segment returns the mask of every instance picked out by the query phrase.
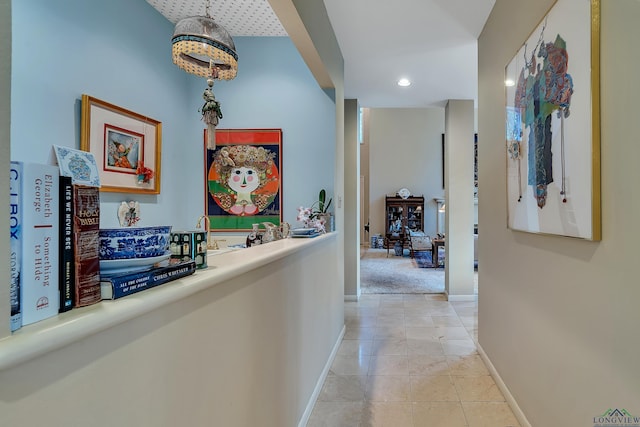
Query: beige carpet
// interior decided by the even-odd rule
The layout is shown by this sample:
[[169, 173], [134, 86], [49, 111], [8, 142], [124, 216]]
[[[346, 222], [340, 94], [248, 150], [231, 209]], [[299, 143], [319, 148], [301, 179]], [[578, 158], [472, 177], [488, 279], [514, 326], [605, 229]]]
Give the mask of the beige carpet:
[[392, 249], [387, 257], [387, 249], [368, 249], [362, 252], [360, 269], [361, 273], [361, 293], [366, 294], [388, 294], [392, 293], [399, 294], [431, 294], [444, 292], [444, 268], [419, 268], [416, 260], [408, 257], [405, 249], [405, 256], [395, 256]]

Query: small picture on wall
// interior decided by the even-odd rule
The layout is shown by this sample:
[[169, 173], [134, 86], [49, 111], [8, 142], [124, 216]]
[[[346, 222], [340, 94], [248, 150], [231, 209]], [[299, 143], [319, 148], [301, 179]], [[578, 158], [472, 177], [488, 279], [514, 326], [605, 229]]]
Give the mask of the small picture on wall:
[[88, 95], [83, 93], [82, 98], [80, 149], [92, 154], [99, 168], [100, 192], [116, 192], [146, 194], [160, 194], [160, 181], [162, 122]]
[[134, 174], [136, 173], [136, 169], [139, 160], [145, 161], [142, 153], [142, 149], [144, 145], [144, 135], [108, 124], [105, 124], [105, 134], [104, 147], [105, 151], [104, 156], [106, 160], [105, 165], [105, 169], [116, 172]]

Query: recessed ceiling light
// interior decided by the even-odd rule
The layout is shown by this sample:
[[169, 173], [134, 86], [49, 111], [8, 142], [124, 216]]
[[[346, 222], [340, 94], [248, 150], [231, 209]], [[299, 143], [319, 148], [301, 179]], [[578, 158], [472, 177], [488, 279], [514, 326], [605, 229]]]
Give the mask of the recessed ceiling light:
[[505, 80], [505, 86], [510, 87], [515, 86], [515, 81], [511, 80], [512, 79], [509, 79]]
[[402, 79], [398, 80], [397, 84], [402, 87], [406, 87], [411, 85], [411, 83], [408, 79], [404, 78], [400, 78]]

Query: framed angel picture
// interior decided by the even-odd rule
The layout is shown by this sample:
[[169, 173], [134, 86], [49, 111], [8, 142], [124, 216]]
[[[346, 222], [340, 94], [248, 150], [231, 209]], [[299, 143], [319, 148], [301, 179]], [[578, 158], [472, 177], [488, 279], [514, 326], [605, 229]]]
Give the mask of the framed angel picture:
[[161, 141], [162, 137], [162, 122], [85, 94], [82, 97], [81, 128], [80, 150], [92, 153], [98, 165], [102, 192], [113, 192], [151, 194], [160, 194]]
[[505, 121], [507, 176], [508, 228], [533, 233], [565, 236], [590, 240], [601, 240], [600, 187], [599, 51], [599, 0], [558, 0], [524, 43], [506, 67], [505, 73], [506, 101]]
[[205, 162], [205, 207], [212, 231], [248, 231], [252, 229], [252, 224], [268, 222], [279, 226], [282, 221], [282, 131], [278, 129], [217, 129], [215, 133], [216, 148], [212, 150], [207, 147], [207, 130], [204, 136]]

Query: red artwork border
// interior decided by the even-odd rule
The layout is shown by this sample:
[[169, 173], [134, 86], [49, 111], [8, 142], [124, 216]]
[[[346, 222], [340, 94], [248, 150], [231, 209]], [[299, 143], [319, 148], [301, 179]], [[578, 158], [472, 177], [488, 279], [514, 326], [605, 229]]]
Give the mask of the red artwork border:
[[[270, 222], [279, 226], [283, 220], [283, 200], [282, 141], [282, 129], [216, 129], [216, 150], [207, 149], [207, 130], [205, 129], [203, 134], [204, 156], [204, 170], [205, 192], [204, 196], [205, 212], [209, 219], [211, 230], [224, 232], [243, 231], [250, 231], [254, 223]], [[211, 180], [212, 173], [211, 169], [215, 153], [223, 146], [240, 146], [247, 145], [264, 148], [275, 153], [274, 163], [278, 173], [278, 190], [272, 203], [256, 215], [237, 216], [224, 211], [216, 202], [210, 192], [210, 187], [215, 180]]]

